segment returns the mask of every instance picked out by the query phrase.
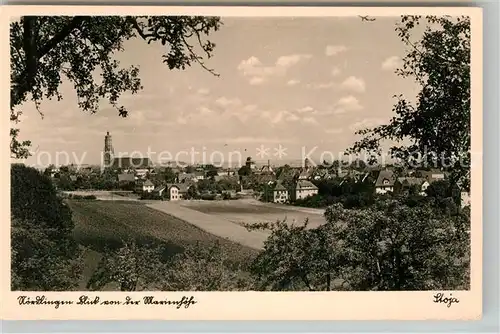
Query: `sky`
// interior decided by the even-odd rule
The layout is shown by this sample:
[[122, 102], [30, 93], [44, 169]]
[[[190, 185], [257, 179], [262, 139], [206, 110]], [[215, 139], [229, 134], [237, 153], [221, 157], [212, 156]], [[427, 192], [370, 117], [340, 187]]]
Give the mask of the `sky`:
[[105, 134], [108, 130], [112, 136], [115, 154], [136, 156], [148, 154], [154, 162], [161, 160], [229, 160], [230, 152], [236, 151], [245, 158], [249, 156], [258, 161], [300, 160], [307, 156], [315, 159], [337, 157], [359, 137], [353, 133], [358, 129], [388, 122], [393, 115], [394, 94], [402, 94], [413, 100], [419, 89], [412, 80], [398, 77], [394, 72], [405, 53], [405, 47], [394, 30], [398, 17], [378, 17], [374, 22], [363, 22], [357, 17], [323, 18], [222, 18], [224, 25], [208, 38], [216, 44], [214, 56], [205, 63], [221, 75], [213, 76], [196, 64], [185, 70], [170, 70], [161, 61], [163, 47], [159, 44], [149, 45], [138, 39], [128, 41], [123, 52], [115, 56], [124, 66], [138, 65], [144, 89], [137, 95], [124, 94], [120, 101], [131, 112], [127, 118], [119, 117], [117, 111], [104, 101], [98, 113], [91, 115], [78, 110], [75, 93], [70, 83], [64, 82], [61, 89], [64, 99], [60, 101], [46, 101], [42, 103], [43, 120], [31, 103], [23, 106], [20, 138], [32, 140], [34, 154], [25, 163], [36, 165], [64, 164], [66, 159], [76, 163], [97, 164], [101, 162]]

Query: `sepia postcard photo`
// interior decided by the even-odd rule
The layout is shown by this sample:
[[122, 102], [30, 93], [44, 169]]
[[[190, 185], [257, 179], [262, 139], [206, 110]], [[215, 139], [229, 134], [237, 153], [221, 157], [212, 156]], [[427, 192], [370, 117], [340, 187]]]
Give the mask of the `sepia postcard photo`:
[[2, 118], [5, 161], [1, 166], [4, 191], [2, 198], [2, 319], [354, 320], [359, 319], [480, 319], [482, 310], [482, 14], [480, 8], [212, 7], [134, 7], [2, 6], [2, 65], [4, 75], [1, 101], [5, 110], [10, 101], [10, 119]]

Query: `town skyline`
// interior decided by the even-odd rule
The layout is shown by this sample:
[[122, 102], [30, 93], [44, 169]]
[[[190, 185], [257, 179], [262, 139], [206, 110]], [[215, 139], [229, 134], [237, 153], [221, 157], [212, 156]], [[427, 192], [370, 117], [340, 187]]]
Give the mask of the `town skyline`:
[[[402, 94], [411, 99], [417, 94], [417, 86], [410, 80], [400, 78], [394, 72], [406, 50], [393, 29], [400, 17], [378, 17], [374, 22], [363, 22], [358, 17], [328, 18], [223, 18], [224, 26], [210, 37], [216, 44], [215, 55], [205, 64], [221, 75], [216, 77], [199, 67], [192, 67], [182, 71], [170, 71], [161, 61], [160, 46], [135, 47], [141, 42], [133, 39], [125, 43], [123, 52], [116, 56], [124, 66], [139, 65], [144, 90], [135, 95], [125, 94], [120, 101], [131, 111], [127, 118], [118, 117], [116, 110], [103, 101], [101, 110], [93, 116], [78, 110], [75, 96], [67, 82], [62, 85], [63, 101], [43, 101], [40, 110], [44, 114], [43, 121], [34, 107], [27, 102], [23, 107], [20, 137], [31, 139], [34, 155], [24, 162], [35, 165], [37, 151], [52, 155], [62, 151], [70, 152], [87, 164], [101, 164], [104, 134], [108, 131], [112, 134], [115, 151], [122, 152], [168, 151], [173, 153], [192, 149], [209, 152], [217, 151], [227, 154], [238, 151], [257, 160], [302, 160], [302, 147], [308, 152], [315, 147], [317, 152], [326, 150], [340, 154], [358, 138], [354, 132], [365, 127], [386, 123], [393, 114], [394, 95]], [[273, 156], [258, 157], [258, 148], [265, 145], [271, 152], [280, 145], [287, 148], [286, 156], [277, 159]], [[239, 36], [247, 41], [236, 46], [231, 42]], [[311, 157], [319, 160], [319, 155]]]

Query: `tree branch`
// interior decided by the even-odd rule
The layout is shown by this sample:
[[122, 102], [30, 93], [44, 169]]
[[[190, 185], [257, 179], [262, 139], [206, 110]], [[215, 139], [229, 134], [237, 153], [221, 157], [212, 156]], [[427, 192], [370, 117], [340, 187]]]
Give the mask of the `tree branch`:
[[130, 16], [126, 18], [126, 21], [132, 25], [132, 26], [137, 32], [141, 38], [149, 43], [148, 38], [152, 38], [155, 36], [152, 34], [146, 34], [140, 26], [136, 19]]
[[37, 69], [38, 57], [37, 53], [36, 36], [36, 22], [37, 18], [34, 16], [25, 16], [23, 22], [23, 49], [25, 57], [25, 75], [23, 76], [27, 86], [31, 87], [34, 83], [34, 79], [36, 75]]
[[203, 68], [207, 71], [215, 76], [219, 77], [221, 75], [218, 73], [216, 73], [214, 69], [211, 69], [207, 67], [206, 66], [200, 59], [200, 57], [193, 51], [193, 47], [187, 42], [184, 36], [182, 38], [184, 44], [188, 50], [194, 60]]
[[64, 27], [48, 41], [45, 45], [41, 47], [38, 53], [38, 59], [42, 58], [45, 55], [49, 52], [61, 42], [75, 29], [81, 26], [81, 24], [89, 17], [85, 16], [76, 16]]

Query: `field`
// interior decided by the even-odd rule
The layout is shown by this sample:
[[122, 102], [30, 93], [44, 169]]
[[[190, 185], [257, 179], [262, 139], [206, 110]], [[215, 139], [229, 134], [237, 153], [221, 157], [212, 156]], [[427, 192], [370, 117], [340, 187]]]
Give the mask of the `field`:
[[102, 201], [68, 200], [69, 205], [73, 213], [73, 219], [75, 223], [74, 236], [79, 243], [89, 248], [93, 251], [88, 253], [90, 258], [86, 262], [87, 275], [92, 273], [91, 267], [95, 267], [100, 258], [98, 253], [102, 253], [106, 248], [112, 249], [118, 247], [123, 240], [135, 239], [138, 243], [161, 244], [166, 248], [165, 256], [171, 256], [182, 251], [185, 246], [198, 242], [202, 245], [210, 245], [218, 241], [227, 252], [233, 262], [245, 262], [257, 254], [255, 250], [213, 235], [179, 219], [162, 212], [147, 207], [140, 201]]
[[183, 251], [185, 246], [199, 243], [201, 247], [208, 246], [218, 242], [230, 256], [230, 260], [235, 263], [246, 263], [258, 253], [269, 233], [262, 231], [249, 232], [240, 225], [244, 223], [274, 222], [285, 219], [290, 223], [300, 223], [309, 218], [310, 226], [314, 227], [324, 223], [322, 210], [299, 208], [247, 200], [225, 201], [184, 201], [174, 202], [125, 200], [116, 200], [117, 195], [113, 201], [67, 200], [73, 214], [73, 221], [75, 222], [74, 237], [82, 245], [88, 248], [85, 265], [85, 277], [82, 283], [83, 288], [95, 269], [104, 251], [118, 248], [124, 241], [132, 239], [141, 244], [162, 245], [165, 250], [164, 257], [166, 258]]
[[269, 203], [263, 203], [255, 201], [249, 201], [240, 200], [236, 201], [183, 201], [182, 206], [207, 214], [217, 216], [225, 219], [237, 224], [246, 224], [268, 222], [274, 222], [286, 219], [287, 223], [301, 224], [308, 218], [310, 228], [316, 227], [324, 223], [323, 210], [315, 209], [308, 209]]

